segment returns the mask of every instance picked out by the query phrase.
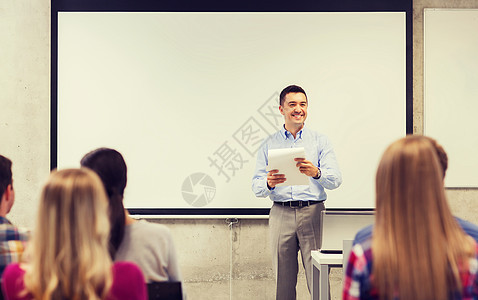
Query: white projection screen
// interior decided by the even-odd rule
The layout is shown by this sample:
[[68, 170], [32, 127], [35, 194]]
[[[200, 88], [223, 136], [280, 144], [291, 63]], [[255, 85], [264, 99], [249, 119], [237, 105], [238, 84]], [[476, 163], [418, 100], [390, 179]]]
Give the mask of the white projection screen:
[[426, 134], [435, 138], [443, 146], [449, 157], [448, 168], [445, 179], [445, 186], [449, 188], [478, 188], [478, 176], [476, 172], [478, 165], [478, 157], [475, 152], [478, 146], [478, 123], [476, 119], [478, 92], [477, 84], [478, 80], [478, 9], [424, 9], [424, 130]]
[[336, 190], [328, 192], [327, 208], [369, 209], [374, 207], [374, 184], [376, 167], [386, 146], [407, 132], [407, 85], [407, 35], [406, 12], [108, 12], [59, 11], [57, 29], [57, 110], [51, 121], [56, 124], [56, 145], [52, 146], [53, 160], [57, 160], [56, 168], [78, 167], [83, 154], [100, 147], [114, 148], [123, 154], [128, 167], [128, 183], [125, 195], [125, 206], [133, 211], [145, 211], [149, 214], [163, 213], [196, 214], [214, 211], [243, 214], [267, 213], [272, 201], [267, 198], [256, 198], [251, 190], [251, 179], [254, 173], [257, 150], [262, 140], [283, 126], [283, 118], [278, 109], [278, 94], [286, 85], [297, 84], [306, 90], [309, 101], [307, 127], [327, 135], [334, 146], [343, 176], [343, 185]]

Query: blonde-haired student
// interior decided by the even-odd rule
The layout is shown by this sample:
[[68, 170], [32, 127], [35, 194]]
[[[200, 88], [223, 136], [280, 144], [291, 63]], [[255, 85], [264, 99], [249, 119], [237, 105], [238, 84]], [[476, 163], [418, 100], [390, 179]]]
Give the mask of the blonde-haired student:
[[19, 299], [24, 300], [35, 299], [48, 300], [52, 299], [91, 300], [95, 299], [120, 300], [147, 300], [147, 293], [143, 275], [139, 268], [131, 263], [113, 263], [107, 249], [110, 224], [108, 218], [108, 201], [102, 182], [94, 172], [85, 169], [70, 169], [53, 172], [41, 193], [37, 224], [27, 251], [27, 262], [20, 264], [12, 264], [7, 267], [2, 278], [2, 289], [7, 299]]

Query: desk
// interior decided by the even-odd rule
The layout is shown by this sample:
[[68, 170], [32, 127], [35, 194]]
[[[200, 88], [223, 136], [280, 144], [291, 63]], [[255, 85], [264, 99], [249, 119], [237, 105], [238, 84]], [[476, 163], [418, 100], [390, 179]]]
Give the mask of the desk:
[[313, 250], [315, 251], [311, 251], [312, 261], [312, 287], [311, 294], [312, 300], [328, 300], [329, 294], [329, 271], [331, 267], [341, 267], [343, 264], [343, 254], [330, 254], [322, 253], [317, 250]]

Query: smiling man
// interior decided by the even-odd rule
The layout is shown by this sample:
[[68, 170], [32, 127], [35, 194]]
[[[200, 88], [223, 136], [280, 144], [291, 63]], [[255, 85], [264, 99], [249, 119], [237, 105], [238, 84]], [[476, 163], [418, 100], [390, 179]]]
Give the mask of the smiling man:
[[[342, 178], [334, 151], [327, 137], [304, 126], [307, 116], [308, 100], [305, 92], [300, 86], [293, 85], [286, 87], [279, 95], [279, 109], [284, 118], [284, 126], [278, 132], [266, 138], [258, 152], [255, 172], [252, 182], [252, 189], [257, 197], [269, 197], [274, 202], [270, 212], [269, 221], [270, 235], [273, 259], [273, 265], [276, 276], [276, 299], [291, 300], [296, 299], [296, 290], [298, 267], [297, 255], [300, 250], [308, 286], [310, 291], [312, 275], [311, 250], [319, 249], [321, 242], [321, 236], [320, 223], [321, 213], [325, 208], [324, 201], [328, 198], [324, 189], [334, 189], [340, 186]], [[295, 158], [299, 171], [309, 177], [309, 185], [278, 185], [286, 182], [287, 178], [277, 170], [266, 171], [268, 163], [268, 149], [304, 147], [306, 158]]]

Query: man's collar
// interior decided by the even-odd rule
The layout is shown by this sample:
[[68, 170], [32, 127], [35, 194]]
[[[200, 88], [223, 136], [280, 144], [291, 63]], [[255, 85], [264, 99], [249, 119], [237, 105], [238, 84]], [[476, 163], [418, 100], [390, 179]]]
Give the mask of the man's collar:
[[[293, 136], [289, 131], [285, 129], [285, 125], [284, 123], [281, 129], [281, 134], [284, 139], [293, 138]], [[301, 130], [300, 129], [297, 133], [297, 137], [301, 139], [302, 139], [302, 134], [305, 127], [305, 123]]]

